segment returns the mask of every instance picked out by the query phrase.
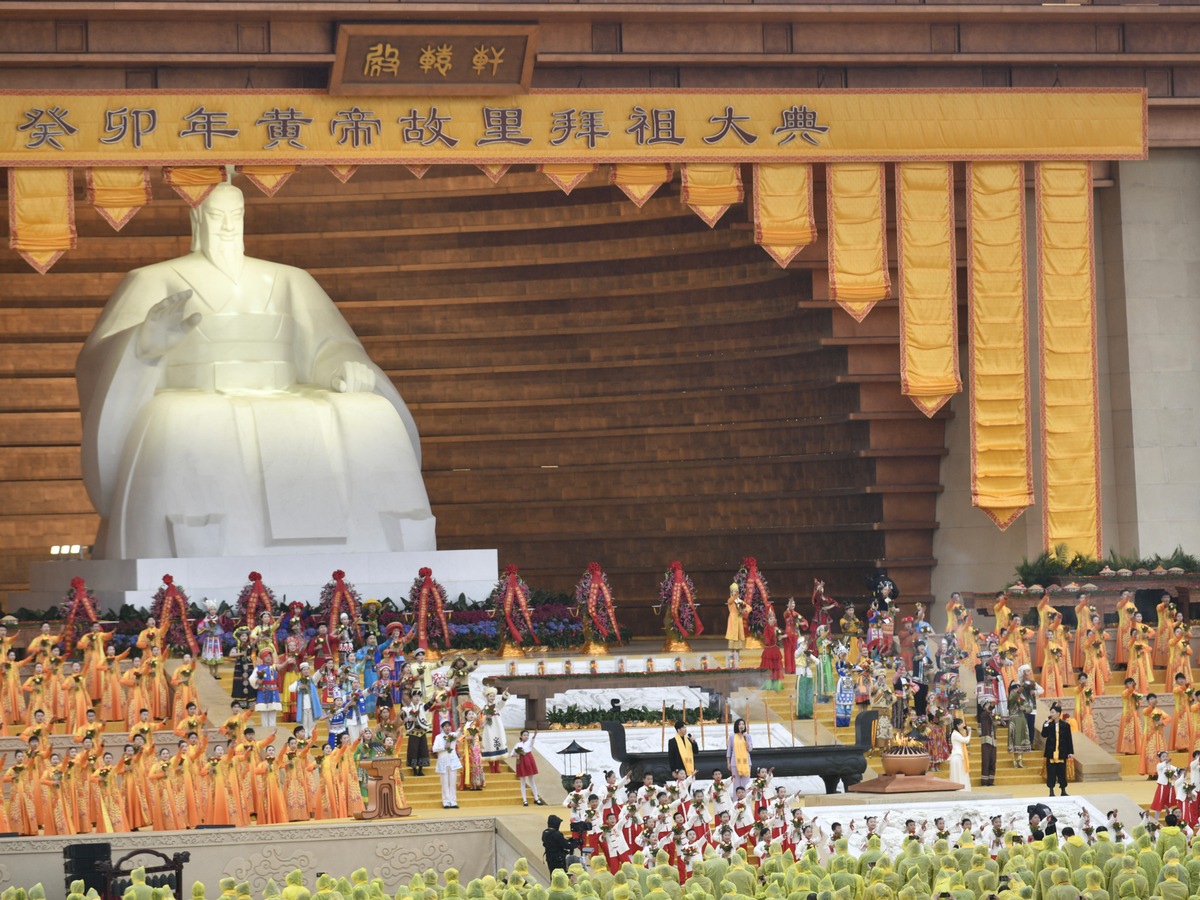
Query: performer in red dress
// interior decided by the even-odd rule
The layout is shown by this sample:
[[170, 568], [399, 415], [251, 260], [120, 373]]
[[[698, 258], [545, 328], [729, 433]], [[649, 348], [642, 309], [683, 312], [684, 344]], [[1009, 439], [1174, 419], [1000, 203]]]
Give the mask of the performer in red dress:
[[767, 619], [762, 638], [764, 646], [759, 668], [768, 672], [768, 677], [766, 688], [770, 690], [778, 690], [782, 689], [782, 683], [784, 662], [783, 655], [777, 643], [777, 621], [773, 606], [768, 604]]
[[785, 626], [782, 645], [784, 672], [790, 675], [796, 674], [796, 655], [799, 633], [808, 628], [808, 622], [803, 615], [797, 612], [795, 608], [795, 597], [789, 597], [785, 612]]
[[825, 586], [823, 581], [814, 578], [814, 588], [812, 598], [814, 610], [814, 615], [811, 625], [811, 632], [815, 637], [821, 625], [826, 625], [831, 631], [833, 622], [832, 613], [835, 609], [840, 609], [840, 604], [825, 595], [824, 590]]

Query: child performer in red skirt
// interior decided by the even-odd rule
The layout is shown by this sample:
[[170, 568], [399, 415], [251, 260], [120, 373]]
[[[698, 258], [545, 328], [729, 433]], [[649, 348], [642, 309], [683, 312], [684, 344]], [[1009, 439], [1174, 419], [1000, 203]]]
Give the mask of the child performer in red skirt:
[[535, 805], [546, 805], [539, 795], [535, 778], [538, 773], [533, 747], [536, 734], [530, 735], [529, 730], [521, 730], [519, 740], [510, 753], [517, 756], [516, 774], [519, 780], [523, 804], [528, 807], [527, 786], [532, 789]]
[[1151, 807], [1157, 818], [1159, 813], [1164, 809], [1168, 809], [1175, 805], [1175, 791], [1172, 783], [1173, 769], [1170, 763], [1168, 752], [1164, 750], [1158, 753], [1157, 774], [1157, 784]]
[[782, 686], [784, 663], [783, 654], [777, 642], [778, 636], [777, 621], [773, 606], [769, 606], [766, 623], [763, 633], [763, 650], [759, 668], [768, 672], [767, 683], [763, 686], [768, 690], [780, 690]]

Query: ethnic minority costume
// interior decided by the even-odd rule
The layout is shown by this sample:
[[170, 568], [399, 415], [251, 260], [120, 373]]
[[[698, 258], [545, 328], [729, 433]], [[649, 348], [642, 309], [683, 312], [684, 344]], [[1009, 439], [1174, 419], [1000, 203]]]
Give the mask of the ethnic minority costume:
[[316, 722], [324, 717], [325, 713], [322, 706], [316, 681], [310, 675], [301, 675], [287, 688], [294, 697], [293, 705], [296, 712], [296, 721], [304, 727], [307, 733], [311, 735]]
[[255, 708], [262, 716], [262, 723], [264, 727], [274, 727], [277, 713], [282, 710], [281, 693], [280, 695], [281, 682], [280, 675], [277, 667], [272, 662], [261, 664], [255, 668], [250, 677], [251, 685], [257, 689]]
[[851, 674], [851, 668], [844, 655], [838, 658], [835, 667], [838, 675], [838, 679], [834, 697], [835, 707], [835, 727], [849, 727], [855, 698], [855, 686]]
[[795, 665], [796, 675], [795, 681], [796, 701], [796, 717], [802, 719], [811, 719], [814, 713], [815, 675], [814, 658], [805, 650]]
[[508, 755], [507, 736], [501, 718], [501, 713], [506, 702], [505, 698], [485, 693], [485, 704], [481, 712], [482, 722], [482, 758], [492, 764], [492, 772], [499, 772], [498, 761]]
[[777, 627], [772, 617], [768, 618], [763, 633], [763, 650], [758, 669], [768, 671], [768, 681], [767, 688], [773, 690], [781, 690], [784, 664], [782, 651], [777, 643]]
[[404, 708], [405, 722], [405, 731], [407, 736], [406, 763], [417, 775], [424, 774], [420, 771], [430, 763], [430, 754], [428, 737], [431, 728], [426, 705], [414, 701]]

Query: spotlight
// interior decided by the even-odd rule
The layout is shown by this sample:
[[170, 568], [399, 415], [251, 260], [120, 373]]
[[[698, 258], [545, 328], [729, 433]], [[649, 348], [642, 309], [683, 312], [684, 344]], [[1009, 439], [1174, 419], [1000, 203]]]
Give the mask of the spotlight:
[[60, 554], [60, 549], [61, 551], [60, 545], [53, 545], [50, 549], [50, 553], [52, 556], [56, 556]]

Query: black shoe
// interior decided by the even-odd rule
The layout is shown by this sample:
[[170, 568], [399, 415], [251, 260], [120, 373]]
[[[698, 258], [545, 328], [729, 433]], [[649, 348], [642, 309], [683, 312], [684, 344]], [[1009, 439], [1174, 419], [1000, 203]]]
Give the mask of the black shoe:
[[540, 798], [536, 798], [535, 800], [535, 804], [541, 806], [542, 806], [546, 805], [545, 801]]
[[523, 801], [523, 806], [527, 807], [528, 805], [528, 801]]
[[1052, 789], [1049, 792], [1049, 797], [1054, 797], [1055, 795]]
[[1060, 796], [1068, 796], [1068, 792], [1064, 789], [1062, 790], [1061, 791]]
[[453, 804], [451, 808], [457, 809], [459, 808], [458, 804]]

